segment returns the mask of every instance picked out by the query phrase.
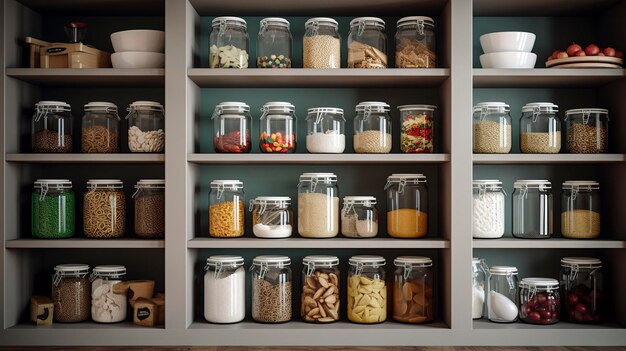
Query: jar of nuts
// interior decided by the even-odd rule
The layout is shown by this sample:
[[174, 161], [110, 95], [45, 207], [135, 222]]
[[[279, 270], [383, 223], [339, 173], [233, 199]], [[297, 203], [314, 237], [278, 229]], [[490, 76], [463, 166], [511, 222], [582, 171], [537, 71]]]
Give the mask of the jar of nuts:
[[386, 259], [380, 256], [360, 255], [349, 258], [349, 269], [347, 289], [347, 309], [348, 319], [353, 322], [363, 324], [383, 323], [387, 319], [387, 290], [384, 267], [386, 263]]
[[54, 307], [53, 318], [55, 322], [69, 323], [82, 322], [90, 319], [91, 305], [91, 284], [88, 276], [89, 272], [89, 266], [81, 264], [62, 264], [54, 267], [54, 274], [52, 277], [52, 299], [54, 303]]
[[473, 116], [473, 153], [496, 154], [505, 154], [511, 152], [512, 142], [512, 122], [510, 114], [510, 108], [508, 104], [501, 102], [483, 102], [478, 104], [474, 107]]
[[320, 255], [318, 256], [306, 256], [303, 260], [301, 306], [301, 316], [303, 320], [307, 322], [326, 323], [338, 321], [340, 317], [340, 289], [339, 279], [340, 275], [339, 266], [339, 259], [334, 256], [328, 256]]
[[32, 151], [38, 153], [68, 153], [72, 151], [73, 143], [72, 126], [73, 128], [73, 119], [70, 105], [64, 102], [56, 101], [40, 101], [35, 106], [35, 113], [32, 119]]
[[566, 150], [570, 153], [580, 153], [584, 154], [601, 153], [606, 153], [608, 149], [608, 122], [609, 124], [608, 109], [591, 108], [589, 109], [581, 109], [567, 110], [565, 120], [567, 144], [566, 142]]
[[559, 153], [561, 146], [561, 122], [558, 116], [558, 106], [551, 103], [538, 102], [540, 103], [529, 103], [522, 108], [522, 116], [520, 120], [520, 149], [522, 153], [547, 154], [554, 154]]
[[295, 106], [288, 102], [268, 102], [261, 108], [262, 114], [260, 118], [260, 148], [262, 153], [294, 153], [296, 148], [296, 134], [297, 118], [295, 114]]
[[164, 237], [165, 229], [165, 179], [140, 179], [135, 186], [136, 191], [133, 195], [135, 207], [134, 216], [134, 226], [135, 234], [139, 237], [152, 239]]
[[397, 21], [397, 32], [395, 38], [396, 49], [395, 56], [395, 68], [436, 68], [436, 55], [435, 51], [436, 47], [435, 28], [434, 20], [430, 17], [418, 16], [408, 16]]
[[164, 107], [160, 103], [151, 101], [136, 101], [129, 105], [127, 118], [129, 122], [128, 139], [128, 144], [130, 152], [160, 153], [164, 151], [165, 141], [165, 134]]
[[292, 272], [290, 268], [291, 260], [288, 256], [267, 255], [255, 257], [251, 269], [253, 271], [252, 278], [252, 317], [256, 322], [271, 323], [278, 323], [290, 321], [292, 317]]
[[306, 20], [305, 27], [305, 34], [303, 38], [303, 68], [341, 68], [341, 37], [338, 31], [338, 22], [331, 18], [321, 17], [317, 17]]
[[216, 153], [249, 153], [251, 149], [251, 139], [250, 132], [251, 124], [250, 107], [246, 104], [242, 102], [221, 102], [216, 106], [212, 116], [214, 123], [213, 144]]
[[394, 276], [393, 319], [400, 322], [411, 323], [422, 323], [434, 320], [434, 295], [433, 280], [432, 261], [429, 257], [413, 256], [399, 256], [394, 261], [396, 268]]
[[356, 116], [354, 119], [354, 130], [353, 145], [355, 153], [389, 153], [392, 148], [392, 127], [390, 115], [389, 116], [390, 107], [387, 103], [367, 101], [359, 103], [356, 107]]
[[90, 102], [84, 106], [85, 114], [82, 119], [81, 138], [81, 149], [83, 153], [116, 153], [120, 152], [120, 132], [121, 124], [116, 104], [107, 102]]
[[123, 236], [125, 232], [126, 211], [125, 196], [123, 190], [123, 182], [118, 179], [92, 179], [87, 182], [87, 190], [83, 198], [83, 229], [85, 237], [102, 239], [105, 238], [118, 238]]
[[560, 304], [559, 283], [557, 280], [548, 278], [523, 278], [519, 284], [519, 316], [522, 321], [532, 324], [547, 325], [559, 322]]
[[209, 60], [210, 68], [248, 68], [249, 50], [249, 40], [246, 21], [242, 18], [229, 16], [216, 17], [212, 21], [212, 29], [209, 40]]
[[387, 68], [388, 64], [387, 49], [387, 37], [385, 33], [385, 21], [376, 17], [360, 17], [353, 19], [350, 23], [350, 30], [348, 38], [348, 68], [365, 68], [380, 69]]
[[209, 196], [209, 235], [213, 237], [239, 237], [243, 236], [245, 232], [244, 215], [245, 208], [244, 199], [243, 182], [236, 180], [215, 180], [210, 183], [211, 190]]

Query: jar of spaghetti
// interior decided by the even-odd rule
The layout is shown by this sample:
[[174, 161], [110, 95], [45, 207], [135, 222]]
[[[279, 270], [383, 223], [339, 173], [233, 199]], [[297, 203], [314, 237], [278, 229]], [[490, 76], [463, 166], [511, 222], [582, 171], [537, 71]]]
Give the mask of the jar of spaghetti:
[[118, 238], [123, 236], [125, 232], [126, 210], [125, 198], [123, 190], [123, 182], [118, 179], [92, 179], [87, 182], [87, 190], [83, 198], [83, 229], [85, 237], [90, 238]]
[[211, 189], [209, 197], [209, 235], [213, 237], [241, 237], [245, 234], [244, 215], [245, 208], [244, 199], [243, 182], [236, 180], [213, 180], [210, 185]]
[[83, 153], [116, 153], [120, 152], [120, 130], [121, 122], [116, 104], [108, 102], [90, 102], [84, 106], [85, 114], [82, 119], [81, 138], [81, 149]]
[[428, 232], [428, 191], [426, 185], [426, 177], [422, 174], [392, 174], [388, 179], [385, 188], [387, 192], [387, 229], [389, 236], [400, 238], [420, 238], [426, 236]]

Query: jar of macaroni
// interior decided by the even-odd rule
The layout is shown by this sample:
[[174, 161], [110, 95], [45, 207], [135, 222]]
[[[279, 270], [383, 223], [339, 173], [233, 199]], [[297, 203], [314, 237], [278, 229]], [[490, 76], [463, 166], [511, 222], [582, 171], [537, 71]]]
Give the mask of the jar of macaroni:
[[292, 316], [292, 271], [290, 267], [291, 260], [288, 256], [270, 255], [255, 257], [251, 268], [252, 272], [252, 317], [255, 321], [265, 323], [279, 323], [291, 321]]
[[428, 232], [428, 190], [426, 184], [426, 177], [422, 174], [393, 174], [388, 177], [385, 189], [387, 192], [387, 231], [389, 236], [399, 238], [420, 238], [426, 236]]
[[360, 102], [356, 107], [356, 116], [354, 119], [354, 130], [353, 145], [355, 153], [389, 153], [392, 148], [392, 127], [390, 115], [389, 116], [390, 107], [387, 103], [381, 102], [369, 102]]
[[353, 19], [350, 23], [350, 30], [348, 38], [348, 68], [371, 68], [378, 69], [387, 68], [388, 64], [387, 51], [387, 37], [385, 33], [385, 23], [382, 19], [375, 17], [360, 17]]
[[304, 322], [319, 323], [328, 323], [340, 320], [340, 281], [339, 258], [335, 256], [316, 255], [303, 257], [301, 308], [301, 316]]
[[123, 236], [125, 232], [126, 210], [125, 196], [123, 190], [123, 182], [118, 179], [92, 179], [87, 182], [87, 190], [83, 198], [83, 229], [85, 237], [90, 238], [118, 238]]
[[64, 102], [56, 101], [39, 101], [35, 106], [35, 113], [32, 119], [32, 151], [38, 153], [68, 153], [72, 151], [73, 145], [73, 119], [70, 105]]
[[375, 237], [378, 233], [378, 211], [376, 207], [377, 199], [372, 196], [347, 196], [343, 198], [343, 207], [341, 213], [341, 231], [343, 236], [354, 238], [370, 238]]
[[211, 190], [209, 196], [209, 235], [213, 237], [242, 237], [245, 233], [244, 210], [245, 212], [243, 182], [236, 180], [215, 180], [210, 183]]
[[302, 237], [313, 238], [326, 238], [335, 237], [339, 231], [339, 199], [337, 183], [337, 176], [332, 173], [304, 173], [299, 177], [298, 192], [298, 232]]
[[212, 29], [209, 40], [209, 62], [210, 68], [248, 68], [249, 50], [249, 40], [246, 21], [242, 18], [229, 16], [216, 17], [212, 21]]
[[385, 258], [380, 256], [362, 255], [352, 256], [349, 260], [349, 269], [347, 281], [347, 312], [349, 321], [361, 324], [372, 324], [385, 322], [387, 318], [387, 287], [384, 267], [386, 263]]
[[83, 153], [116, 153], [120, 152], [120, 136], [121, 122], [116, 104], [107, 102], [90, 102], [84, 106], [85, 114], [82, 119], [81, 136], [81, 149]]
[[341, 68], [341, 37], [338, 31], [338, 22], [331, 18], [321, 17], [317, 17], [306, 20], [305, 27], [305, 33], [303, 39], [303, 68]]

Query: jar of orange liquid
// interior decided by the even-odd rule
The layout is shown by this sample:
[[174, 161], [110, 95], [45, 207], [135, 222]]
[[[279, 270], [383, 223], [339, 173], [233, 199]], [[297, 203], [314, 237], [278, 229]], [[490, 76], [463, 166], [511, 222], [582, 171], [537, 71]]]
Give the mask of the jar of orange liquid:
[[387, 231], [389, 236], [399, 238], [420, 238], [426, 236], [428, 232], [428, 192], [426, 184], [426, 177], [422, 174], [393, 174], [388, 177], [385, 189], [387, 192]]

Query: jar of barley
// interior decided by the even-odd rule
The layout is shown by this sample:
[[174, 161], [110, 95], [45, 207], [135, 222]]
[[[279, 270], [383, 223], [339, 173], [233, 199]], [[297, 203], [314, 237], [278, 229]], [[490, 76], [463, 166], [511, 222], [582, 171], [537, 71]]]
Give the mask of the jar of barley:
[[511, 152], [511, 146], [512, 126], [510, 114], [510, 108], [508, 104], [501, 102], [483, 102], [478, 104], [474, 107], [473, 118], [473, 153], [496, 154], [505, 154]]
[[303, 68], [340, 68], [341, 56], [341, 38], [338, 31], [338, 22], [331, 18], [321, 17], [317, 17], [306, 20], [305, 27], [305, 34], [303, 40]]
[[118, 179], [92, 179], [87, 182], [87, 189], [83, 199], [83, 229], [85, 237], [90, 238], [118, 238], [123, 236], [125, 232], [125, 223], [126, 219], [125, 215], [126, 207], [122, 181]]
[[164, 237], [165, 229], [165, 179], [141, 179], [135, 186], [136, 192], [133, 194], [135, 207], [134, 216], [134, 224], [135, 234], [139, 237], [152, 239]]

